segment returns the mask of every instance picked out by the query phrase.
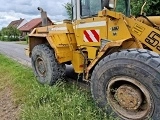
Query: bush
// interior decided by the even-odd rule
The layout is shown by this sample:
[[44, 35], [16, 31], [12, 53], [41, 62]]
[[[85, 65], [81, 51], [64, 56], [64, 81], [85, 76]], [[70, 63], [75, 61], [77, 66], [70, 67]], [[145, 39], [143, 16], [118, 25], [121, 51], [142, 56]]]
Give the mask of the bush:
[[25, 36], [25, 40], [28, 44], [29, 39], [28, 35]]
[[2, 41], [7, 41], [8, 39], [8, 37], [6, 36], [1, 36], [0, 39]]
[[9, 41], [17, 41], [18, 39], [18, 37], [12, 37], [7, 40]]
[[1, 40], [4, 41], [16, 41], [20, 39], [18, 38], [21, 34], [21, 30], [20, 32], [16, 27], [12, 26], [8, 26], [10, 27], [6, 27], [2, 28], [1, 33], [1, 37], [2, 35]]
[[2, 41], [17, 41], [18, 39], [18, 37], [11, 37], [5, 36], [1, 36], [0, 39]]

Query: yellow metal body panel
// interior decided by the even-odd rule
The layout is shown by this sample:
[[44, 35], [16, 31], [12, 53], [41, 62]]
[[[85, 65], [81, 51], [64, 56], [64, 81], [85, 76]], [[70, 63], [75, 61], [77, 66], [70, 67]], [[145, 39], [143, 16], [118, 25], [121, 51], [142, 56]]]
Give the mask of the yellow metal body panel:
[[129, 31], [128, 30], [128, 29], [123, 19], [123, 17], [120, 13], [120, 19], [113, 19], [107, 18], [109, 19], [108, 22], [108, 39], [114, 41], [126, 39], [125, 40], [132, 38], [132, 37]]
[[86, 73], [86, 78], [84, 79], [88, 80], [89, 74], [89, 72], [91, 69], [103, 55], [106, 51], [108, 49], [112, 47], [121, 46], [122, 44], [125, 40], [122, 40], [120, 41], [108, 42], [100, 51], [99, 53], [95, 58], [90, 64], [87, 68], [86, 71], [87, 75]]
[[[160, 26], [160, 16], [150, 16], [148, 17], [147, 18], [154, 24]], [[143, 17], [138, 17], [137, 20], [141, 22], [150, 26], [152, 26], [150, 22], [148, 21]]]
[[99, 31], [99, 34], [100, 38], [99, 41], [101, 40], [100, 39], [106, 39], [107, 37], [107, 21], [106, 17], [95, 17], [93, 18], [88, 18], [80, 20], [75, 21], [74, 26], [75, 33], [77, 42], [78, 47], [79, 46], [100, 46], [100, 42], [90, 42], [85, 42], [84, 39], [84, 31], [87, 30], [95, 30]]
[[[30, 35], [29, 50], [27, 51], [31, 52], [33, 47], [38, 44], [44, 43], [44, 37], [53, 49], [54, 49], [56, 57], [59, 63], [72, 62], [75, 72], [80, 73], [86, 72], [86, 79], [88, 79], [89, 72], [92, 67], [96, 65], [99, 60], [105, 54], [108, 49], [116, 47], [120, 49], [143, 48], [142, 44], [144, 44], [154, 51], [160, 54], [160, 31], [141, 22], [144, 22], [133, 18], [126, 18], [123, 14], [105, 9], [99, 12], [97, 17], [88, 18], [80, 19], [82, 20], [77, 20], [72, 23], [68, 22], [58, 25], [53, 25], [45, 27], [35, 28]], [[84, 59], [81, 52], [85, 52], [88, 61], [86, 61], [89, 65], [84, 70]], [[106, 45], [101, 45], [103, 41]], [[157, 20], [154, 21], [157, 23]]]
[[124, 41], [121, 47], [121, 49], [128, 49], [135, 48], [139, 48], [143, 49], [143, 47], [139, 40], [134, 39], [130, 39], [125, 41]]
[[72, 52], [77, 49], [77, 45], [75, 37], [73, 28], [72, 24], [68, 23], [64, 23], [66, 24], [57, 25], [50, 27], [49, 28], [49, 32], [47, 38], [47, 39], [52, 47], [53, 48], [54, 48], [57, 60], [60, 62], [58, 63], [63, 63], [69, 61], [73, 60], [72, 59], [72, 54], [73, 56]]
[[114, 17], [116, 19], [120, 19], [120, 15], [121, 13], [113, 11], [107, 10], [109, 9], [105, 9], [103, 10], [98, 12], [98, 16], [101, 17], [108, 17], [106, 18], [110, 17], [111, 18], [112, 16], [112, 20]]
[[92, 60], [95, 59], [96, 55], [97, 55], [97, 51], [100, 49], [96, 47], [86, 47], [86, 49], [88, 53], [88, 58]]
[[160, 31], [143, 23], [140, 22], [134, 19], [128, 18], [126, 18], [126, 21], [129, 27], [128, 27], [131, 34], [138, 40], [142, 43], [149, 47], [149, 48], [155, 52], [158, 52], [156, 53], [160, 54]]
[[73, 51], [73, 55], [72, 64], [76, 73], [82, 73], [83, 72], [84, 60], [84, 59], [81, 53], [79, 52], [81, 51]]

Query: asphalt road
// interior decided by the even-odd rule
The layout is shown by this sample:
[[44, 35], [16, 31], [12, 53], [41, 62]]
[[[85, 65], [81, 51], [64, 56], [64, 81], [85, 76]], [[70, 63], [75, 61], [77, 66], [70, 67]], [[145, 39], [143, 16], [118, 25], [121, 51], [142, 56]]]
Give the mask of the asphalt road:
[[22, 64], [26, 65], [30, 67], [31, 67], [31, 61], [29, 57], [25, 55], [25, 48], [28, 46], [26, 45], [19, 44], [19, 42], [4, 42], [0, 41], [0, 53], [4, 54], [9, 57], [21, 63]]
[[[4, 54], [9, 57], [15, 60], [24, 65], [31, 67], [31, 59], [27, 56], [25, 54], [25, 47], [26, 49], [27, 45], [18, 44], [21, 42], [4, 42], [0, 41], [0, 53], [3, 54]], [[74, 79], [77, 79], [78, 74], [74, 73], [73, 67], [71, 65], [67, 65], [66, 68], [66, 73], [67, 77]]]

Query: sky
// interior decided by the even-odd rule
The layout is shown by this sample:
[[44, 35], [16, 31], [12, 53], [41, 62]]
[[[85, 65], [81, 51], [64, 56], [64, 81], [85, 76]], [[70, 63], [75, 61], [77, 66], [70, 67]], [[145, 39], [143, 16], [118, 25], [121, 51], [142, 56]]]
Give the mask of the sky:
[[37, 9], [37, 7], [42, 7], [44, 11], [46, 11], [49, 18], [53, 21], [62, 21], [62, 20], [67, 18], [68, 17], [65, 9], [63, 5], [68, 2], [70, 2], [70, 0], [0, 0], [0, 5], [1, 3], [0, 10], [0, 28], [8, 26], [8, 24], [12, 21], [17, 20], [21, 18], [25, 19], [29, 22], [31, 19], [38, 18], [40, 17], [40, 13]]

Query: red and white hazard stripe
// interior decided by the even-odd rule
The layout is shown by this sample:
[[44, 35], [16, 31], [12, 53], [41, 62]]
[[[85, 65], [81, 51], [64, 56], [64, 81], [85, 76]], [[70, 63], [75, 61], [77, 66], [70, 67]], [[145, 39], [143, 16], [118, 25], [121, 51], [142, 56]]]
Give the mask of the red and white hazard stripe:
[[100, 37], [99, 33], [100, 35], [100, 31], [98, 30], [84, 30], [84, 41], [87, 42], [99, 42]]

